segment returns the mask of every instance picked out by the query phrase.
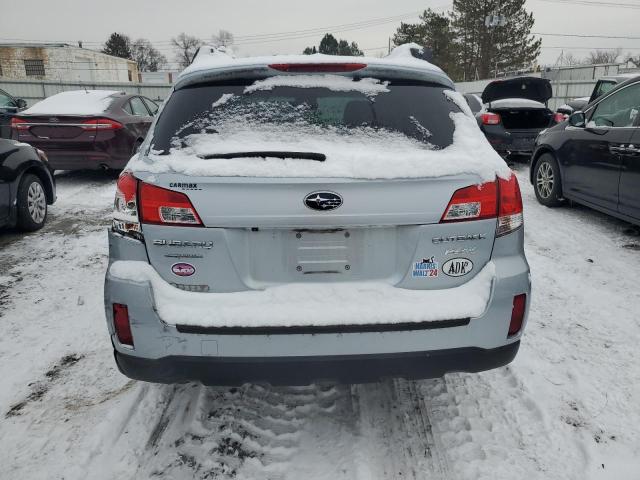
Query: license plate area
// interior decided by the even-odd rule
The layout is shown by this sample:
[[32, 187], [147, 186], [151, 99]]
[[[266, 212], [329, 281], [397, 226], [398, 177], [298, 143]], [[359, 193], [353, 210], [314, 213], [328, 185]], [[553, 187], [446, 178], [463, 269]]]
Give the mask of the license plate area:
[[300, 229], [288, 232], [287, 250], [291, 253], [288, 255], [289, 261], [288, 270], [302, 276], [330, 274], [353, 275], [357, 268], [358, 263], [357, 254], [357, 246], [360, 242], [360, 235], [356, 232], [345, 229]]

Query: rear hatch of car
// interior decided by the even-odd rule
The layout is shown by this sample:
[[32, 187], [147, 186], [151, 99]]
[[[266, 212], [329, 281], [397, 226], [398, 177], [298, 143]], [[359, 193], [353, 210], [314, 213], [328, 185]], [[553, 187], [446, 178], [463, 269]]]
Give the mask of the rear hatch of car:
[[[412, 171], [416, 152], [428, 156], [452, 145], [454, 133], [453, 115], [464, 115], [441, 85], [415, 81], [380, 81], [324, 79], [286, 77], [282, 80], [215, 82], [177, 90], [168, 100], [154, 130], [150, 148], [119, 183], [116, 206], [121, 205], [122, 222], [132, 221], [139, 211], [140, 229], [151, 265], [164, 280], [184, 290], [203, 292], [229, 292], [265, 288], [286, 283], [375, 281], [409, 289], [441, 289], [459, 286], [473, 278], [490, 260], [497, 229], [505, 227], [499, 217], [509, 209], [509, 201], [501, 201], [502, 195], [515, 195], [516, 180], [484, 179], [470, 167], [468, 173], [441, 174], [451, 167], [434, 164], [432, 174], [416, 175]], [[459, 152], [463, 156], [484, 155], [484, 151]], [[476, 132], [475, 119], [468, 117], [470, 128]], [[455, 162], [460, 158], [444, 156], [442, 161]], [[393, 175], [399, 168], [405, 175]]]
[[[495, 217], [466, 222], [441, 222], [454, 193], [471, 185], [479, 194], [477, 177], [462, 177], [425, 180], [395, 180], [391, 181], [316, 179], [257, 179], [253, 180], [190, 178], [191, 187], [177, 187], [177, 191], [187, 196], [190, 204], [202, 223], [202, 227], [155, 225], [159, 218], [150, 218], [142, 227], [149, 260], [161, 277], [173, 284], [202, 286], [208, 291], [230, 291], [264, 288], [282, 283], [327, 281], [334, 282], [375, 280], [417, 289], [447, 288], [459, 285], [472, 278], [490, 260], [497, 221]], [[305, 198], [338, 195], [344, 204], [332, 211], [314, 211], [305, 206]], [[153, 186], [139, 197], [143, 206], [153, 196], [155, 187], [175, 188], [185, 180], [163, 175], [153, 175]], [[458, 259], [450, 272], [441, 268], [451, 259]]]

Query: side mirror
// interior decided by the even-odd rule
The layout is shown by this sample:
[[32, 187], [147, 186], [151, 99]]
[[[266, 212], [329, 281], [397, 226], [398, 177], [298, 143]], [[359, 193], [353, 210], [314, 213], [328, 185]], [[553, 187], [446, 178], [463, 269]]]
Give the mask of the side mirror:
[[574, 112], [569, 118], [569, 125], [575, 127], [584, 128], [586, 125], [586, 118], [584, 112], [580, 111], [576, 112]]
[[16, 104], [19, 109], [23, 109], [27, 107], [27, 103], [24, 99], [20, 98], [19, 98], [17, 99], [16, 100]]

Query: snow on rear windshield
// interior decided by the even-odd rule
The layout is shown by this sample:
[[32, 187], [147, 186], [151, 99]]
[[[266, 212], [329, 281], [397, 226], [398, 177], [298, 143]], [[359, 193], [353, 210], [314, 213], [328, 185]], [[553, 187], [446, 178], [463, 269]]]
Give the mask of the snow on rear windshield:
[[245, 134], [247, 139], [264, 133], [272, 140], [284, 140], [290, 137], [312, 137], [341, 135], [350, 141], [359, 136], [363, 137], [396, 135], [421, 142], [426, 149], [440, 149], [452, 143], [453, 125], [448, 113], [461, 111], [443, 95], [443, 87], [419, 84], [388, 83], [373, 79], [354, 80], [347, 77], [320, 75], [315, 76], [279, 76], [248, 83], [206, 85], [182, 89], [174, 93], [166, 105], [154, 131], [153, 149], [166, 154], [173, 150], [191, 147], [195, 141], [202, 145], [205, 135], [212, 154], [219, 149], [227, 149], [227, 137]]
[[[367, 82], [387, 90], [368, 96], [359, 85], [349, 90], [336, 90], [333, 78], [327, 86], [278, 86], [271, 84], [267, 90], [250, 88], [254, 82], [219, 83], [193, 86], [175, 91], [167, 102], [154, 130], [148, 154], [131, 160], [130, 169], [155, 173], [171, 172], [189, 175], [220, 176], [387, 178], [406, 178], [451, 175], [464, 173], [475, 174], [486, 180], [509, 175], [509, 170], [485, 139], [462, 99], [463, 109], [456, 94], [437, 84], [409, 82]], [[326, 157], [324, 162], [279, 155], [268, 156], [268, 152], [304, 152]], [[242, 156], [243, 152], [265, 152], [257, 158]], [[323, 77], [319, 76], [313, 82], [323, 82]], [[214, 158], [225, 153], [228, 158]], [[360, 82], [349, 79], [354, 85]]]

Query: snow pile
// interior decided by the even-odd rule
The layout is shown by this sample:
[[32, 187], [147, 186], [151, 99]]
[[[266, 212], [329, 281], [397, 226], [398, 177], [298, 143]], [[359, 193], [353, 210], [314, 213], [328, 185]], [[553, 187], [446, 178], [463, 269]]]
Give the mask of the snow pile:
[[[354, 325], [433, 321], [481, 316], [485, 310], [490, 297], [492, 284], [495, 274], [495, 265], [490, 261], [473, 279], [458, 287], [441, 290], [412, 290], [396, 288], [392, 285], [374, 282], [293, 284], [243, 292], [203, 294], [183, 291], [165, 282], [148, 263], [136, 261], [116, 261], [110, 266], [109, 274], [120, 279], [143, 283], [150, 283], [160, 318], [169, 324], [228, 327], [339, 325]], [[426, 308], [415, 308], [423, 304]]]
[[[170, 149], [169, 154], [157, 154], [152, 151], [146, 156], [133, 156], [128, 166], [132, 171], [154, 173], [176, 173], [192, 176], [303, 178], [351, 178], [368, 179], [423, 178], [466, 174], [478, 176], [481, 181], [492, 181], [497, 176], [508, 179], [511, 172], [502, 158], [495, 152], [479, 129], [463, 98], [454, 91], [451, 96], [465, 113], [450, 113], [455, 128], [452, 144], [442, 149], [407, 137], [402, 133], [365, 127], [348, 130], [304, 124], [267, 124], [253, 125], [249, 123], [231, 122], [219, 129], [217, 134], [200, 133], [189, 135], [183, 147]], [[207, 155], [249, 151], [299, 151], [326, 154], [324, 163], [298, 159], [261, 158], [207, 159], [199, 158]]]
[[95, 115], [103, 113], [110, 105], [112, 101], [111, 96], [123, 93], [119, 91], [99, 90], [78, 90], [62, 92], [44, 99], [25, 111], [21, 112], [21, 115]]
[[294, 76], [276, 76], [257, 81], [245, 88], [244, 93], [248, 93], [261, 90], [270, 90], [277, 87], [318, 88], [326, 88], [333, 91], [356, 91], [364, 94], [368, 96], [373, 96], [379, 93], [389, 92], [387, 86], [389, 82], [381, 82], [380, 80], [372, 78], [364, 78], [356, 82], [352, 78], [336, 75], [296, 75]]

